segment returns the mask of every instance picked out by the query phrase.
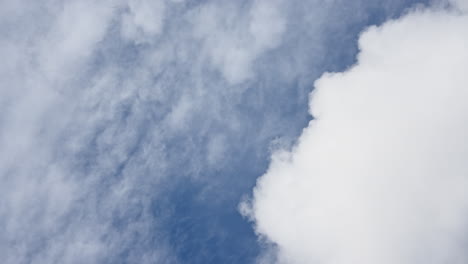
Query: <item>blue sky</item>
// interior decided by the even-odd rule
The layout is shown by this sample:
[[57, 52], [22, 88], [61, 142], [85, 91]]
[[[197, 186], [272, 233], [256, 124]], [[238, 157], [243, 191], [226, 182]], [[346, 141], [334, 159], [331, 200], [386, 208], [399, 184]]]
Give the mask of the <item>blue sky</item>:
[[[439, 37], [447, 40], [426, 54], [442, 54], [465, 44], [466, 39], [454, 37], [463, 34], [466, 12], [466, 1], [360, 0], [248, 0], [244, 1], [146, 0], [65, 1], [57, 0], [23, 1], [7, 0], [0, 3], [0, 53], [4, 61], [0, 68], [0, 191], [0, 253], [6, 263], [322, 263], [384, 263], [386, 254], [401, 256], [400, 263], [425, 263], [420, 256], [398, 249], [393, 252], [382, 241], [374, 238], [363, 241], [363, 251], [372, 251], [372, 244], [382, 245], [378, 256], [359, 255], [348, 241], [352, 235], [340, 237], [340, 226], [353, 229], [344, 219], [323, 226], [302, 213], [314, 208], [332, 218], [344, 212], [324, 209], [329, 197], [307, 197], [301, 188], [313, 190], [315, 184], [324, 184], [327, 194], [335, 193], [321, 177], [332, 180], [336, 174], [301, 163], [302, 159], [347, 169], [338, 156], [352, 148], [353, 157], [361, 157], [360, 147], [348, 147], [347, 135], [353, 136], [353, 128], [345, 125], [347, 120], [356, 120], [359, 136], [379, 126], [359, 123], [360, 104], [345, 103], [363, 100], [364, 112], [382, 114], [370, 117], [373, 124], [382, 118], [390, 127], [383, 132], [355, 138], [362, 146], [377, 145], [385, 140], [369, 143], [370, 139], [392, 137], [392, 129], [401, 127], [414, 108], [397, 107], [407, 99], [419, 102], [415, 86], [408, 85], [394, 100], [391, 94], [381, 99], [370, 90], [355, 88], [355, 94], [333, 92], [342, 75], [322, 75], [327, 72], [342, 72], [345, 77], [361, 70], [369, 79], [382, 77], [369, 69], [401, 57], [401, 66], [382, 67], [381, 71], [395, 77], [378, 82], [372, 87], [385, 87], [394, 80], [399, 88], [411, 82], [399, 77], [405, 74], [396, 70], [409, 64], [422, 65], [409, 70], [427, 77], [425, 65], [447, 65], [432, 76], [464, 81], [457, 73], [466, 50], [460, 47], [454, 56], [421, 55], [410, 62], [404, 60], [419, 43], [431, 43]], [[449, 230], [432, 239], [444, 241], [444, 252], [457, 256], [457, 260], [434, 254], [434, 264], [449, 260], [462, 262], [468, 258], [450, 245], [466, 242], [462, 227], [437, 221], [426, 229]], [[431, 201], [426, 213], [447, 208], [447, 218], [459, 220], [466, 208], [464, 195], [453, 197], [454, 208], [439, 204], [438, 190], [430, 189], [419, 194]], [[445, 127], [464, 122], [463, 109], [441, 112], [440, 124], [456, 118]], [[389, 153], [382, 160], [392, 160], [409, 150], [402, 145], [401, 149], [385, 145], [368, 151], [376, 155], [383, 149]], [[338, 124], [329, 130], [314, 127], [313, 116], [319, 120], [320, 113], [325, 113], [321, 124], [327, 124], [328, 116], [340, 116]], [[456, 142], [427, 153], [457, 153], [464, 158], [464, 145]], [[399, 117], [399, 108], [406, 111], [398, 120], [385, 119], [387, 112], [369, 102], [395, 103], [388, 107]], [[395, 207], [407, 204], [409, 209], [395, 214], [408, 216], [410, 210], [418, 211], [417, 199], [410, 195]], [[371, 154], [362, 165], [364, 172], [348, 173], [351, 180], [371, 172]], [[403, 224], [399, 230], [417, 230], [416, 245], [430, 232]], [[452, 99], [461, 89], [445, 92], [432, 89], [428, 80], [428, 91]], [[390, 176], [383, 175], [381, 181], [393, 186], [390, 179], [406, 179], [404, 173], [395, 172]], [[437, 174], [457, 175], [465, 170], [463, 165], [449, 163], [455, 169]], [[333, 152], [323, 146], [321, 139], [339, 142]], [[365, 199], [381, 199], [383, 205], [388, 197], [364, 192]], [[447, 137], [445, 130], [434, 127], [440, 133], [428, 139], [432, 141]], [[417, 112], [408, 123], [414, 124], [427, 117]], [[317, 182], [300, 181], [302, 175], [317, 175]], [[349, 183], [343, 193], [353, 193], [360, 187]], [[355, 87], [367, 87], [367, 82], [358, 78]], [[434, 83], [447, 81], [449, 87], [459, 87], [445, 79], [434, 79]], [[445, 181], [462, 187], [465, 181], [450, 180]], [[383, 226], [370, 221], [369, 227], [381, 230]], [[290, 230], [291, 223], [296, 223], [299, 236]], [[284, 190], [278, 189], [283, 179], [289, 179]], [[343, 80], [354, 89], [354, 78]], [[419, 193], [417, 188], [408, 187], [407, 193]], [[414, 132], [433, 128], [414, 126]], [[385, 49], [392, 51], [393, 57], [384, 57]], [[424, 140], [416, 149], [428, 149]], [[425, 169], [410, 167], [426, 176]], [[406, 24], [415, 31], [403, 32]], [[420, 153], [414, 164], [423, 163]], [[356, 219], [374, 219], [357, 214]], [[321, 243], [332, 246], [321, 251]], [[393, 146], [407, 140], [400, 137]], [[434, 175], [428, 182], [439, 183]], [[436, 243], [419, 250], [440, 246]], [[373, 180], [365, 185], [375, 188]]]

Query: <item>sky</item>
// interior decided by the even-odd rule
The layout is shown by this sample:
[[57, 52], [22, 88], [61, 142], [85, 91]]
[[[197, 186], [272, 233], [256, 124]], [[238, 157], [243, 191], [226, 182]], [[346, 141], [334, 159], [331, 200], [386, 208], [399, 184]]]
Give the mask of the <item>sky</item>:
[[1, 0], [0, 5], [0, 241], [0, 255], [4, 264], [198, 263], [307, 264], [461, 264], [468, 263], [468, 141], [464, 138], [468, 131], [468, 0], [101, 0]]

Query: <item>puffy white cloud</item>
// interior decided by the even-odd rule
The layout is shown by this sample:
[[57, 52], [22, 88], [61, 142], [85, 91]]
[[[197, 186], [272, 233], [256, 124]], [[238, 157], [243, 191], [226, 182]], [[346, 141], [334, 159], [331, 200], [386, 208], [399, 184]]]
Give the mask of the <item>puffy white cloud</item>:
[[310, 98], [310, 112], [315, 118], [303, 132], [296, 146], [290, 151], [281, 151], [274, 154], [268, 171], [258, 180], [250, 213], [255, 221], [257, 232], [278, 245], [279, 263], [345, 264], [350, 263], [375, 264], [419, 264], [466, 263], [468, 259], [466, 244], [468, 240], [468, 128], [468, 14], [459, 11], [466, 7], [466, 1], [458, 1], [458, 9], [449, 11], [437, 9], [415, 10], [406, 16], [366, 30], [359, 39], [360, 51], [356, 65], [341, 73], [325, 73], [316, 83]]

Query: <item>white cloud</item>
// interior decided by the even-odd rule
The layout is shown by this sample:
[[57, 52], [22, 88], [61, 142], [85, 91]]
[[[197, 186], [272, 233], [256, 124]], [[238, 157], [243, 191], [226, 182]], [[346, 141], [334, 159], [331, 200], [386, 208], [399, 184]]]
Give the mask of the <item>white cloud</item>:
[[193, 19], [195, 26], [195, 36], [201, 39], [205, 42], [205, 51], [209, 54], [211, 62], [223, 75], [230, 84], [236, 84], [244, 81], [250, 78], [254, 74], [252, 66], [253, 61], [263, 53], [277, 46], [281, 40], [281, 36], [285, 29], [285, 17], [281, 9], [283, 5], [281, 1], [277, 0], [272, 1], [260, 0], [254, 0], [250, 10], [246, 11], [231, 3], [220, 5], [215, 3], [209, 4], [196, 14]]
[[[162, 179], [185, 183], [199, 180], [208, 188], [216, 189], [230, 174], [223, 175], [225, 167], [238, 166], [248, 156], [258, 159], [268, 140], [279, 135], [292, 139], [300, 128], [294, 118], [285, 119], [282, 105], [287, 105], [288, 118], [295, 110], [311, 81], [300, 73], [323, 67], [322, 52], [328, 43], [319, 28], [331, 24], [343, 32], [348, 25], [360, 25], [365, 19], [361, 12], [344, 19], [328, 16], [336, 11], [344, 12], [339, 1], [271, 1], [264, 0], [246, 1], [48, 0], [0, 0], [0, 178], [0, 253], [2, 263], [178, 263], [173, 251], [185, 246], [168, 247], [167, 236], [178, 244], [187, 237], [167, 232], [181, 219], [164, 219], [173, 213], [158, 202], [168, 200], [160, 183]], [[367, 0], [355, 0], [356, 6], [368, 5]], [[228, 193], [238, 192], [231, 180]], [[274, 254], [265, 254], [263, 259], [267, 263]], [[180, 178], [180, 174], [192, 176], [191, 181]], [[326, 2], [326, 12], [315, 6], [322, 6]]]
[[450, 2], [455, 6], [464, 12], [467, 12], [468, 8], [468, 1], [464, 0], [451, 0]]
[[[257, 231], [279, 246], [280, 263], [346, 264], [351, 263], [374, 264], [419, 264], [466, 263], [468, 259], [466, 244], [468, 240], [468, 122], [468, 47], [468, 17], [465, 12], [434, 10], [417, 10], [395, 21], [390, 21], [379, 27], [372, 27], [362, 34], [359, 41], [360, 51], [356, 65], [342, 73], [326, 73], [318, 80], [310, 101], [310, 111], [315, 118], [303, 132], [295, 148], [290, 152], [285, 151], [276, 153], [266, 174], [261, 177], [254, 192], [251, 215], [255, 221]], [[467, 1], [458, 1], [462, 8]]]
[[[0, 29], [7, 37], [1, 37], [2, 47], [0, 54], [7, 59], [7, 64], [0, 67], [0, 108], [2, 112], [0, 118], [0, 190], [1, 194], [0, 211], [0, 253], [3, 263], [101, 263], [112, 260], [117, 256], [123, 261], [130, 258], [138, 263], [153, 263], [157, 260], [169, 260], [163, 241], [149, 251], [147, 250], [150, 233], [141, 238], [136, 238], [135, 234], [156, 225], [148, 212], [147, 190], [157, 178], [137, 180], [127, 176], [135, 170], [135, 165], [129, 165], [122, 169], [123, 180], [111, 179], [118, 166], [126, 161], [137, 133], [133, 127], [139, 121], [131, 120], [125, 125], [109, 121], [119, 116], [119, 106], [133, 94], [131, 89], [118, 90], [116, 71], [117, 65], [102, 67], [99, 73], [88, 73], [89, 69], [96, 65], [96, 52], [102, 48], [102, 42], [108, 34], [120, 3], [109, 1], [96, 2], [84, 0], [64, 1], [39, 1], [32, 7], [24, 3], [7, 5], [13, 10], [1, 17], [7, 22]], [[83, 158], [79, 156], [87, 149], [91, 153], [89, 141], [94, 140], [96, 148], [87, 172], [83, 167]], [[133, 222], [116, 228], [114, 221], [133, 216]], [[139, 248], [130, 250], [128, 256], [118, 256], [131, 247], [139, 240]], [[163, 170], [163, 159], [156, 154], [153, 158], [158, 160], [159, 172]], [[96, 136], [96, 130], [105, 125], [100, 136]], [[12, 31], [10, 25], [17, 26]]]
[[145, 42], [150, 42], [157, 35], [161, 33], [164, 25], [164, 20], [165, 4], [164, 0], [130, 0], [128, 3], [128, 12], [123, 15], [122, 22], [122, 34], [125, 38], [133, 40], [138, 43]]
[[81, 68], [86, 59], [92, 54], [97, 43], [102, 40], [110, 24], [114, 11], [114, 7], [110, 1], [102, 1], [97, 4], [93, 1], [83, 0], [73, 0], [65, 3], [53, 18], [44, 36], [40, 38], [37, 46], [32, 46], [38, 50], [32, 51], [37, 54], [38, 66], [39, 69], [46, 79], [51, 80], [56, 80], [59, 78], [69, 78], [69, 74]]
[[[168, 236], [152, 210], [160, 191], [157, 185], [164, 176], [178, 174], [183, 162], [183, 173], [196, 175], [201, 168], [220, 167], [224, 154], [233, 143], [227, 142], [225, 134], [237, 122], [222, 119], [228, 124], [214, 137], [207, 137], [207, 145], [189, 145], [175, 153], [168, 153], [166, 146], [179, 144], [176, 140], [204, 137], [212, 129], [211, 122], [220, 122], [215, 118], [224, 118], [218, 109], [235, 116], [234, 106], [237, 100], [221, 105], [220, 98], [229, 102], [231, 89], [218, 89], [220, 81], [212, 80], [211, 72], [203, 72], [205, 63], [211, 59], [211, 54], [200, 53], [193, 47], [195, 26], [187, 19], [190, 9], [184, 11], [181, 1], [156, 1], [134, 0], [99, 1], [77, 0], [65, 1], [45, 0], [32, 3], [9, 1], [0, 3], [0, 33], [0, 54], [4, 61], [0, 66], [0, 194], [0, 256], [5, 264], [32, 263], [177, 263], [177, 256], [173, 255], [164, 237]], [[270, 36], [277, 34], [276, 30], [260, 29], [273, 11], [260, 14], [254, 23], [235, 3], [232, 8], [239, 10], [240, 20], [229, 20], [239, 35], [258, 40], [254, 51], [241, 52], [247, 57], [238, 58], [251, 64], [264, 47], [273, 47]], [[203, 120], [197, 121], [204, 128], [196, 134], [194, 119], [201, 116]], [[217, 32], [232, 39], [228, 28], [219, 28]], [[228, 12], [220, 5], [216, 12], [218, 18]], [[205, 9], [205, 4], [196, 4], [193, 9]], [[190, 157], [190, 164], [182, 160], [181, 156]], [[254, 24], [253, 30], [239, 26]], [[241, 70], [250, 75], [250, 66]], [[170, 26], [171, 32], [164, 32], [166, 26]], [[210, 51], [202, 42], [201, 49]], [[224, 47], [220, 46], [218, 51], [221, 56]], [[247, 42], [240, 48], [248, 50]], [[207, 154], [198, 158], [199, 152]], [[208, 100], [210, 107], [204, 106]], [[251, 14], [250, 8], [244, 11]], [[184, 137], [176, 133], [185, 133]]]

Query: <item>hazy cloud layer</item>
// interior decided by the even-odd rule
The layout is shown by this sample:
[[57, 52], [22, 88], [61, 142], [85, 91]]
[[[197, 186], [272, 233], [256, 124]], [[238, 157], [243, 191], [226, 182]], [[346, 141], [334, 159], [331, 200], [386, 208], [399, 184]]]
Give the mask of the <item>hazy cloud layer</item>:
[[[449, 10], [437, 7], [415, 10], [403, 17], [378, 27], [370, 27], [359, 38], [359, 52], [356, 65], [341, 73], [325, 73], [316, 83], [310, 98], [310, 112], [314, 119], [304, 131], [292, 151], [279, 151], [274, 154], [268, 172], [258, 181], [250, 214], [256, 222], [257, 231], [277, 245], [280, 263], [344, 264], [349, 263], [376, 264], [419, 264], [466, 263], [468, 259], [466, 248], [468, 241], [468, 142], [466, 138], [468, 131], [468, 74], [468, 16], [466, 12], [466, 1], [454, 1]], [[247, 214], [249, 209], [244, 203], [242, 208]]]

